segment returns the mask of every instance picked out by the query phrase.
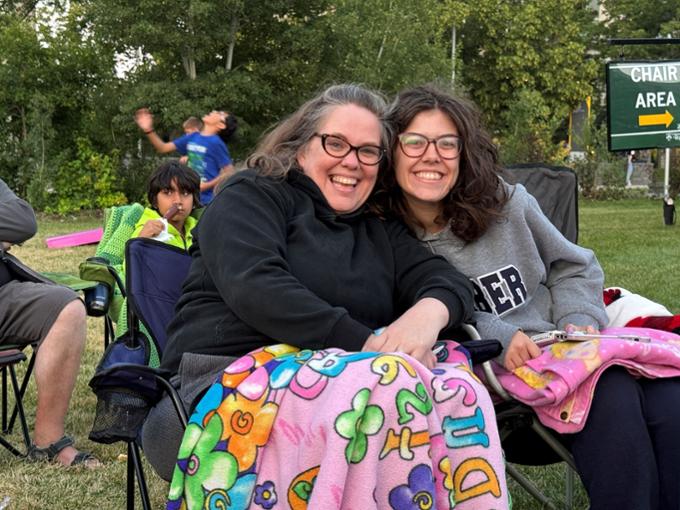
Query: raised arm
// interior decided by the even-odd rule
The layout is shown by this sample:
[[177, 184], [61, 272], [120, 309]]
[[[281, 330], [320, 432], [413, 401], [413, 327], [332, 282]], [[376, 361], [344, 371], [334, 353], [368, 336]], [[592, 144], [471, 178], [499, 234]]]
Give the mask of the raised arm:
[[153, 127], [153, 116], [148, 108], [141, 108], [135, 112], [135, 121], [140, 129], [142, 130], [156, 151], [160, 153], [168, 153], [176, 150], [176, 145], [172, 142], [164, 142], [156, 132]]

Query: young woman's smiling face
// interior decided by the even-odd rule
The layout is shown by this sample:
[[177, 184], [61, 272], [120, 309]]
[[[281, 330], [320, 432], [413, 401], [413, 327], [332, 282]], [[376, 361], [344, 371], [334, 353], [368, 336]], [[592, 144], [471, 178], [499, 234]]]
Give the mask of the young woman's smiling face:
[[[404, 194], [406, 200], [412, 209], [439, 209], [442, 201], [457, 182], [459, 173], [460, 153], [453, 159], [446, 159], [441, 156], [437, 149], [435, 142], [428, 143], [423, 154], [417, 157], [407, 156], [398, 142], [393, 151], [396, 179]], [[418, 113], [402, 133], [423, 135], [428, 141], [436, 140], [449, 136], [453, 138], [445, 138], [438, 143], [460, 142], [458, 129], [451, 119], [440, 110], [434, 109]], [[446, 157], [451, 157], [445, 151], [449, 149], [444, 149], [441, 151]]]
[[[381, 124], [377, 116], [365, 108], [352, 104], [333, 107], [319, 125], [317, 135], [304, 145], [298, 154], [297, 160], [304, 173], [313, 180], [320, 189], [332, 209], [339, 214], [347, 214], [359, 209], [366, 201], [377, 180], [379, 164], [366, 164], [359, 160], [357, 152], [354, 148], [342, 157], [331, 156], [328, 152], [343, 147], [345, 142], [362, 150], [362, 160], [366, 160], [375, 150], [380, 150], [381, 142]], [[326, 145], [324, 150], [324, 136]]]

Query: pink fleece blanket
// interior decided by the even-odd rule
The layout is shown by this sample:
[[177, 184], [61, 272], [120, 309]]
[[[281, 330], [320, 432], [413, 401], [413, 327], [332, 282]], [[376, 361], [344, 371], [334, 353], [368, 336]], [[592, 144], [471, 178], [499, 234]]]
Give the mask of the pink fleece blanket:
[[182, 441], [167, 504], [168, 509], [228, 508], [233, 509], [398, 509], [504, 509], [508, 507], [504, 465], [490, 397], [452, 342], [447, 345], [448, 360], [431, 371], [405, 354], [350, 353], [337, 349], [304, 352], [283, 344], [256, 350], [229, 365], [197, 406]]
[[533, 407], [543, 424], [561, 433], [573, 433], [581, 430], [587, 418], [596, 384], [602, 371], [613, 365], [620, 365], [636, 376], [654, 378], [680, 376], [680, 336], [669, 332], [645, 328], [606, 328], [601, 333], [613, 335], [630, 334], [650, 337], [653, 341], [646, 343], [623, 340], [601, 339], [584, 342], [566, 342], [553, 344], [545, 348], [541, 356], [530, 361], [512, 373], [494, 363], [494, 370], [502, 386], [516, 399]]

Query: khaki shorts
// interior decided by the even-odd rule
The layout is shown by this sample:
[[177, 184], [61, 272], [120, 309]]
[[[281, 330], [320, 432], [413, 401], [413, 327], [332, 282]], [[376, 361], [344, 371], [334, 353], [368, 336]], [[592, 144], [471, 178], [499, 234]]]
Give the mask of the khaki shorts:
[[47, 335], [59, 315], [66, 305], [79, 297], [72, 289], [60, 286], [40, 283], [11, 281], [0, 287], [0, 345], [12, 344], [27, 345], [41, 342]]

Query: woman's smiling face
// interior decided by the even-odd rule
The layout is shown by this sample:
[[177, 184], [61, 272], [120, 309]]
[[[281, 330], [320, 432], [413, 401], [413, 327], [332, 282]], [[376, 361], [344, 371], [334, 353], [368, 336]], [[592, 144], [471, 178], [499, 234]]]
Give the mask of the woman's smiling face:
[[[410, 157], [405, 154], [398, 143], [394, 148], [394, 162], [396, 179], [404, 194], [406, 200], [412, 208], [418, 209], [423, 208], [440, 207], [440, 203], [448, 194], [457, 182], [459, 171], [460, 155], [454, 159], [443, 159], [438, 152], [434, 142], [430, 142], [427, 146], [424, 153], [418, 157]], [[429, 140], [434, 140], [447, 135], [459, 136], [458, 128], [448, 116], [437, 108], [418, 113], [403, 132], [420, 134]]]
[[[298, 162], [304, 173], [311, 178], [320, 189], [332, 209], [339, 214], [346, 214], [357, 210], [366, 202], [377, 180], [379, 164], [368, 165], [359, 161], [356, 150], [352, 149], [343, 158], [332, 156], [323, 148], [321, 136], [315, 136], [301, 148], [297, 158]], [[318, 135], [328, 135], [341, 139], [355, 147], [374, 146], [381, 147], [381, 123], [377, 116], [365, 108], [352, 104], [333, 107], [321, 122], [317, 131]]]

